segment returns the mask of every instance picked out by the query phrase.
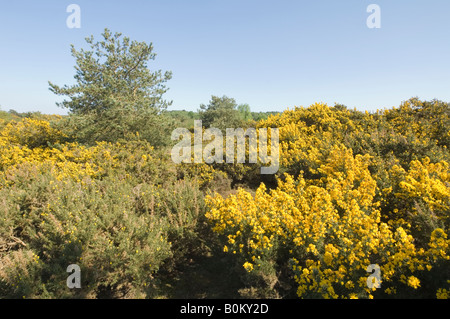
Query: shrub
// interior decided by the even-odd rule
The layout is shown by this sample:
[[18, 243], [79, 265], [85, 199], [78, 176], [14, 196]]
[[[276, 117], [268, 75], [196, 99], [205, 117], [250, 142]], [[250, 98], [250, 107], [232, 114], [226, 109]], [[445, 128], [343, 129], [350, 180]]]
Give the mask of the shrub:
[[[75, 297], [137, 297], [143, 295], [150, 286], [153, 275], [171, 253], [168, 238], [168, 220], [149, 211], [136, 203], [149, 197], [150, 188], [140, 190], [139, 195], [133, 186], [125, 181], [119, 183], [109, 178], [97, 181], [85, 176], [81, 184], [68, 179], [58, 180], [53, 174], [25, 164], [12, 178], [13, 185], [0, 191], [0, 198], [2, 198], [0, 228], [6, 241], [0, 256], [2, 260], [1, 281], [1, 294], [8, 297], [50, 297], [54, 298]], [[82, 289], [68, 290], [65, 281], [68, 275], [65, 271], [70, 264], [77, 264], [81, 267], [82, 279]], [[18, 278], [14, 267], [31, 270], [22, 272]], [[50, 172], [52, 167], [46, 167]]]
[[[351, 150], [341, 147], [334, 147], [330, 153], [330, 157], [318, 169], [321, 177], [314, 180], [306, 180], [301, 176], [296, 180], [287, 174], [284, 182], [280, 181], [279, 186], [267, 193], [263, 183], [254, 196], [243, 190], [225, 199], [218, 195], [206, 198], [209, 209], [207, 216], [212, 223], [215, 231], [226, 236], [227, 240], [224, 250], [243, 255], [243, 265], [250, 273], [258, 269], [266, 269], [262, 274], [271, 279], [274, 274], [285, 274], [289, 272], [286, 267], [291, 269], [291, 280], [297, 283], [297, 295], [301, 297], [344, 298], [360, 297], [373, 298], [375, 289], [369, 289], [366, 282], [368, 275], [365, 269], [371, 264], [379, 264], [382, 270], [384, 286], [391, 285], [383, 293], [392, 294], [395, 286], [404, 295], [414, 295], [423, 273], [448, 262], [450, 250], [447, 235], [442, 228], [434, 228], [427, 249], [415, 246], [413, 237], [402, 227], [393, 227], [381, 221], [380, 203], [375, 200], [377, 186], [368, 169], [370, 156], [353, 155]], [[448, 277], [441, 275], [439, 285], [445, 284]], [[283, 288], [278, 286], [279, 293], [283, 295]]]

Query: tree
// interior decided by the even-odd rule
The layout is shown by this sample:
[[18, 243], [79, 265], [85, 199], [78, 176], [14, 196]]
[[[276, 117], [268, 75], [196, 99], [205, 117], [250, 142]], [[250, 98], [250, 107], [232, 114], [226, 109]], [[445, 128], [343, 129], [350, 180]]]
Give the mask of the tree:
[[70, 109], [69, 125], [71, 123], [75, 134], [80, 138], [90, 142], [97, 140], [115, 141], [120, 138], [125, 138], [128, 134], [137, 132], [153, 144], [162, 144], [165, 138], [161, 133], [168, 129], [168, 119], [162, 114], [171, 103], [163, 100], [162, 96], [168, 90], [164, 84], [172, 77], [172, 72], [150, 71], [147, 65], [150, 60], [154, 60], [156, 55], [153, 51], [153, 45], [142, 42], [132, 41], [127, 37], [121, 38], [121, 33], [112, 34], [110, 30], [105, 29], [102, 41], [94, 42], [94, 36], [85, 38], [90, 47], [89, 51], [82, 49], [78, 51], [71, 44], [71, 52], [76, 61], [75, 85], [59, 87], [49, 81], [50, 91], [58, 95], [70, 98], [56, 105]]
[[245, 121], [251, 120], [252, 118], [251, 109], [250, 111], [250, 106], [247, 104], [240, 104], [237, 108], [240, 114], [241, 118]]
[[208, 105], [201, 104], [199, 111], [203, 126], [207, 128], [212, 127], [218, 128], [224, 131], [227, 128], [233, 128], [240, 127], [242, 123], [235, 99], [224, 96], [222, 97], [212, 96], [210, 101]]

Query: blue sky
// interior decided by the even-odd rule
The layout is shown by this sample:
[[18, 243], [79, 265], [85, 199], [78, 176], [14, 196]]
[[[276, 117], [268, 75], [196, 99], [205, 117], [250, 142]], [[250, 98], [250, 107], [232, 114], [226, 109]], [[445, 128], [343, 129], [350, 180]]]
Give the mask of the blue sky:
[[[207, 103], [212, 95], [234, 97], [238, 103], [248, 103], [253, 111], [279, 111], [296, 106], [307, 106], [315, 102], [325, 102], [332, 106], [336, 102], [362, 110], [373, 110], [398, 106], [401, 102], [414, 96], [424, 99], [450, 100], [450, 0], [385, 0], [318, 0], [314, 1], [286, 0], [168, 0], [148, 1], [60, 0], [30, 1], [1, 1], [0, 12], [0, 31], [2, 42], [0, 53], [0, 107], [4, 110], [14, 109], [20, 112], [31, 111], [65, 114], [66, 110], [56, 107], [55, 102], [61, 100], [48, 90], [48, 80], [60, 85], [73, 83], [74, 61], [70, 53], [70, 43], [78, 48], [86, 47], [84, 38], [93, 34], [98, 40], [105, 27], [120, 32], [134, 40], [152, 42], [157, 55], [156, 60], [149, 63], [151, 69], [171, 70], [174, 78], [168, 82], [169, 91], [164, 97], [174, 102], [170, 109], [198, 110], [200, 104]], [[81, 29], [70, 29], [66, 26], [67, 6], [73, 2], [81, 7]], [[369, 15], [365, 10], [373, 2], [381, 7], [381, 29], [369, 29], [365, 23]]]

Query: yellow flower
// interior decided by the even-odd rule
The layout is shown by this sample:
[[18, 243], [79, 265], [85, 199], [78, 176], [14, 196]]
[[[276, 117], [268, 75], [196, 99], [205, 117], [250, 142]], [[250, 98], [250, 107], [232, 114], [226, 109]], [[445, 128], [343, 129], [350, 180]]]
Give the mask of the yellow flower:
[[450, 292], [448, 290], [441, 288], [439, 289], [438, 290], [436, 294], [436, 298], [439, 299], [449, 299], [450, 297]]
[[[450, 195], [450, 183], [449, 164], [443, 161], [435, 164], [426, 158], [405, 163], [393, 157], [389, 162], [383, 163], [379, 155], [374, 156], [357, 154], [346, 145], [367, 138], [376, 143], [393, 138], [390, 127], [386, 132], [368, 132], [366, 124], [377, 129], [382, 119], [388, 112], [381, 112], [374, 116], [368, 113], [364, 115], [364, 126], [346, 110], [337, 111], [323, 104], [317, 103], [308, 108], [296, 108], [271, 117], [257, 124], [258, 128], [278, 127], [280, 134], [280, 163], [288, 171], [297, 171], [296, 177], [286, 173], [271, 190], [263, 184], [254, 193], [241, 189], [225, 198], [217, 194], [206, 198], [207, 216], [215, 231], [228, 237], [228, 243], [237, 246], [236, 242], [245, 244], [246, 249], [239, 250], [245, 259], [254, 261], [256, 256], [271, 259], [279, 245], [287, 248], [291, 258], [302, 261], [292, 266], [298, 296], [318, 296], [334, 298], [344, 288], [348, 290], [344, 297], [365, 296], [372, 297], [367, 287], [367, 276], [357, 276], [376, 259], [381, 268], [381, 278], [393, 287], [383, 290], [387, 294], [396, 294], [394, 278], [416, 289], [421, 286], [419, 279], [413, 276], [409, 277], [400, 274], [430, 270], [437, 261], [450, 259], [450, 241], [444, 229], [436, 229], [432, 234], [429, 243], [421, 243], [411, 235], [420, 232], [413, 214], [433, 212], [439, 222], [447, 223]], [[422, 202], [426, 207], [420, 211]]]
[[416, 288], [420, 287], [420, 280], [417, 278], [413, 276], [410, 276], [408, 279], [408, 283], [407, 281], [408, 286], [413, 287], [411, 288], [418, 289]]
[[253, 264], [249, 263], [250, 262], [245, 262], [243, 266], [248, 272], [251, 272], [253, 269]]

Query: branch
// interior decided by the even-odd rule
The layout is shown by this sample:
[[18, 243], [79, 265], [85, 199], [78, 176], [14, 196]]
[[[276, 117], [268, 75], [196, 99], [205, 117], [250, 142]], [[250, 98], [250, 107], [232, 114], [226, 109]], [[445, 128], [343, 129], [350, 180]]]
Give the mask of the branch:
[[131, 68], [128, 70], [124, 77], [125, 81], [126, 80], [131, 71], [135, 70], [139, 65], [142, 62], [144, 54], [142, 54], [139, 58], [137, 63]]

